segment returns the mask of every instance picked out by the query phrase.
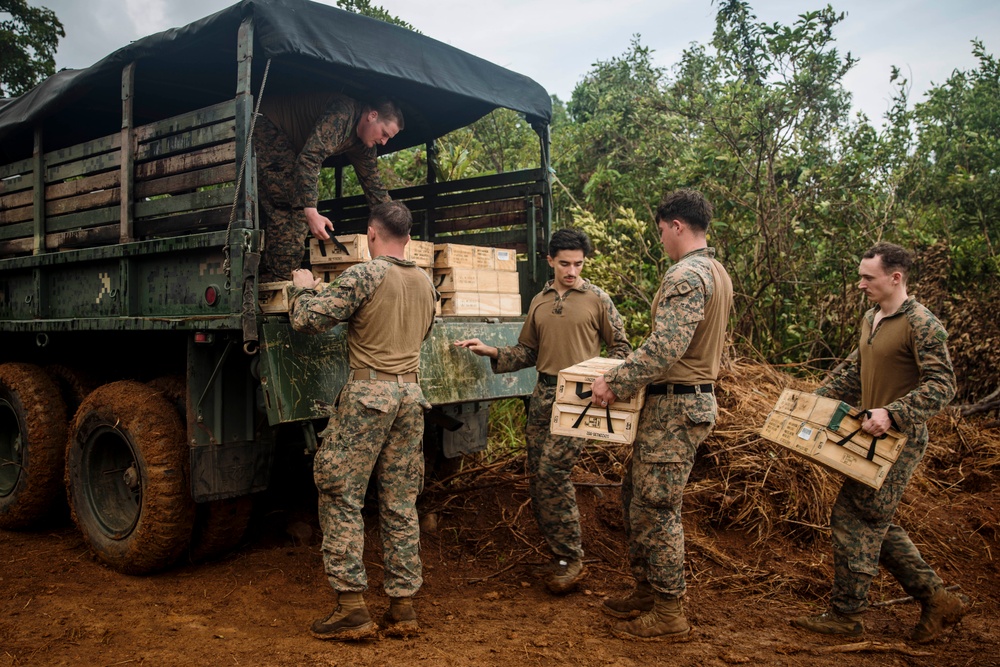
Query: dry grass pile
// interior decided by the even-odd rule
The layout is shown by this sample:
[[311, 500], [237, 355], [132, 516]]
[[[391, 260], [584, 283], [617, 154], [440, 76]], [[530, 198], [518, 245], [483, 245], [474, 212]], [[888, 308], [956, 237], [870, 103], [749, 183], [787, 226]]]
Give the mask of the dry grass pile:
[[[794, 588], [818, 590], [827, 578], [829, 543], [828, 516], [843, 479], [839, 474], [829, 473], [757, 435], [765, 419], [784, 387], [809, 391], [817, 385], [761, 364], [738, 359], [728, 364], [718, 384], [719, 416], [714, 434], [703, 444], [685, 492], [684, 513], [688, 546], [721, 567], [727, 585], [737, 579], [760, 592], [782, 587], [760, 555], [764, 552], [791, 548], [812, 566], [796, 574]], [[934, 561], [957, 565], [987, 555], [991, 561], [998, 537], [996, 511], [992, 508], [1000, 460], [1000, 431], [946, 412], [930, 421], [931, 439], [925, 459], [911, 482], [895, 519], [909, 531], [924, 553]], [[518, 428], [507, 423], [504, 448], [493, 448], [462, 470], [429, 485], [428, 509], [455, 516], [451, 525], [473, 558], [492, 557], [506, 569], [515, 561], [544, 561], [547, 551], [535, 530], [527, 496], [523, 445], [510, 447], [509, 434]], [[584, 516], [585, 539], [592, 541], [588, 551], [624, 575], [627, 568], [620, 534], [621, 524], [618, 490], [631, 447], [589, 442], [573, 474], [583, 509], [586, 500], [592, 516]], [[718, 569], [702, 579], [719, 580]], [[741, 536], [731, 544], [724, 534]]]

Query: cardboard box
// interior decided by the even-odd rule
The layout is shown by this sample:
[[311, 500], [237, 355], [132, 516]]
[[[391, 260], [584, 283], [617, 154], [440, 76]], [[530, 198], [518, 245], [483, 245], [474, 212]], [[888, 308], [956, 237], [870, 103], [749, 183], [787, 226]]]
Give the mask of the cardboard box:
[[502, 294], [519, 294], [519, 274], [515, 272], [500, 271], [496, 271], [497, 283], [497, 291]]
[[486, 247], [474, 246], [475, 258], [475, 268], [486, 270], [495, 270], [495, 249], [491, 247]]
[[434, 244], [430, 242], [411, 240], [406, 246], [406, 250], [405, 259], [412, 261], [420, 267], [432, 267], [434, 263]]
[[[595, 357], [560, 371], [557, 377], [556, 402], [561, 404], [580, 405], [587, 405], [591, 403], [591, 390], [593, 382], [597, 377], [621, 364], [623, 360]], [[640, 412], [644, 403], [645, 391], [640, 391], [628, 401], [617, 400], [609, 406], [613, 410]]]
[[520, 316], [522, 313], [521, 309], [522, 307], [520, 295], [516, 294], [499, 294], [500, 304], [500, 316]]
[[439, 292], [475, 292], [479, 291], [479, 271], [469, 268], [450, 268], [446, 269], [435, 269], [433, 274], [434, 284], [436, 288]]
[[494, 248], [494, 268], [499, 271], [510, 272], [517, 272], [517, 266], [516, 251], [502, 248]]
[[[634, 440], [640, 412], [631, 411], [607, 410], [601, 407], [556, 403], [553, 406], [550, 429], [553, 434], [626, 444], [631, 444]], [[611, 423], [609, 428], [608, 421], [609, 413]]]
[[310, 263], [314, 265], [338, 263], [367, 261], [371, 259], [367, 236], [363, 234], [355, 234], [353, 235], [342, 235], [333, 237], [338, 243], [334, 243], [332, 239], [325, 241], [310, 237], [309, 253]]
[[876, 489], [880, 488], [887, 474], [906, 442], [906, 436], [891, 429], [884, 437], [874, 440], [874, 452], [869, 456], [873, 438], [860, 430], [861, 420], [856, 418], [858, 411], [843, 402], [809, 393], [786, 389], [779, 398], [761, 430], [761, 437], [783, 446], [796, 454], [828, 469], [839, 472]]
[[476, 268], [476, 257], [475, 246], [462, 245], [449, 243], [434, 245], [434, 268], [468, 268], [472, 269]]

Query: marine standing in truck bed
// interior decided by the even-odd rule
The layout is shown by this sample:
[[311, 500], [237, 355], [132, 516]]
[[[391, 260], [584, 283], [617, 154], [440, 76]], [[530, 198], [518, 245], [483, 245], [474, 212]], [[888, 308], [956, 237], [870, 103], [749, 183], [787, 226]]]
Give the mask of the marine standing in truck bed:
[[305, 240], [309, 231], [318, 239], [328, 239], [334, 224], [317, 210], [319, 172], [324, 161], [331, 156], [343, 154], [351, 162], [370, 206], [391, 200], [379, 174], [377, 164], [377, 145], [383, 145], [404, 128], [403, 114], [393, 102], [384, 99], [369, 106], [339, 93], [314, 93], [305, 95], [264, 97], [261, 102], [261, 116], [256, 119], [254, 142], [257, 157], [259, 202], [265, 230], [265, 249], [261, 282], [290, 279], [291, 271], [301, 266]]

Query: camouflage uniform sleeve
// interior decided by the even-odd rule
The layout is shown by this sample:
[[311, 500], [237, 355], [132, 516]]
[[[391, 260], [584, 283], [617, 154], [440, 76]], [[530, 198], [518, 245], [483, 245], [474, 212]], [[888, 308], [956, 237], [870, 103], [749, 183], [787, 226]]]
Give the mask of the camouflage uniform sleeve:
[[601, 327], [602, 338], [607, 348], [607, 357], [615, 359], [626, 359], [633, 349], [625, 333], [623, 321], [609, 295], [602, 290], [595, 288], [603, 307]]
[[920, 381], [915, 388], [899, 399], [884, 407], [890, 412], [897, 424], [903, 429], [910, 429], [925, 422], [943, 409], [952, 399], [956, 392], [956, 379], [947, 345], [947, 333], [940, 321], [925, 309], [921, 308], [910, 319], [915, 357], [920, 373]]
[[861, 396], [860, 364], [857, 357], [837, 375], [828, 382], [813, 392], [818, 395], [837, 399], [856, 406], [860, 404]]
[[503, 373], [514, 372], [529, 367], [535, 366], [537, 360], [538, 338], [535, 325], [534, 314], [537, 308], [537, 298], [529, 305], [529, 311], [519, 336], [518, 342], [515, 346], [498, 347], [498, 358], [491, 360], [491, 367], [494, 373]]
[[311, 289], [294, 288], [289, 292], [292, 303], [290, 311], [290, 321], [292, 328], [298, 332], [316, 334], [331, 329], [339, 323], [347, 321], [356, 310], [366, 302], [384, 277], [387, 267], [381, 266], [382, 262], [371, 261], [353, 266], [335, 280], [318, 292]]
[[701, 278], [694, 270], [683, 268], [679, 271], [670, 271], [664, 276], [660, 299], [653, 323], [653, 330], [650, 335], [621, 365], [605, 374], [605, 378], [611, 389], [619, 398], [628, 399], [681, 357], [689, 346], [699, 322], [704, 319], [706, 303], [709, 297]]
[[337, 95], [317, 122], [298, 157], [294, 170], [292, 206], [296, 208], [315, 208], [318, 202], [318, 179], [322, 163], [333, 154], [334, 148], [348, 138], [355, 126], [355, 110], [349, 99]]
[[347, 152], [347, 157], [353, 166], [369, 206], [384, 202], [390, 201], [390, 197], [381, 179], [377, 163], [377, 150], [374, 146], [370, 149], [362, 145], [359, 149]]

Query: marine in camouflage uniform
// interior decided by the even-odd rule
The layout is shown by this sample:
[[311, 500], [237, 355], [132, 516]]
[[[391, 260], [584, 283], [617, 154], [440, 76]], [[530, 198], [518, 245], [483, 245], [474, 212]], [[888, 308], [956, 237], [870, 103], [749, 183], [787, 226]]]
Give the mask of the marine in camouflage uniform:
[[960, 598], [944, 591], [942, 581], [922, 557], [904, 529], [891, 521], [913, 472], [923, 456], [928, 442], [927, 420], [942, 410], [956, 393], [956, 381], [947, 346], [947, 333], [939, 320], [905, 291], [905, 280], [912, 258], [901, 247], [885, 243], [876, 245], [863, 255], [860, 286], [878, 304], [866, 313], [862, 321], [858, 357], [833, 380], [815, 392], [874, 412], [862, 427], [870, 432], [876, 423], [874, 411], [886, 412], [887, 422], [907, 436], [907, 442], [879, 490], [849, 478], [844, 481], [831, 513], [834, 560], [834, 580], [829, 613], [819, 616], [796, 619], [795, 625], [818, 632], [855, 635], [862, 633], [861, 613], [868, 609], [868, 590], [881, 562], [901, 585], [906, 593], [922, 603], [924, 613], [913, 637], [920, 642], [935, 638], [946, 626], [955, 623], [964, 611]]
[[513, 372], [534, 366], [538, 370], [539, 378], [528, 404], [526, 427], [527, 458], [526, 465], [530, 478], [529, 489], [535, 520], [553, 555], [553, 562], [543, 569], [548, 589], [555, 593], [565, 593], [573, 589], [584, 575], [579, 509], [571, 474], [586, 441], [580, 438], [552, 435], [550, 428], [558, 371], [600, 354], [602, 341], [610, 358], [623, 359], [631, 350], [620, 315], [609, 296], [601, 289], [579, 276], [586, 256], [591, 252], [590, 240], [579, 230], [564, 229], [554, 232], [549, 247], [549, 262], [556, 274], [532, 300], [517, 345], [498, 348], [483, 345], [476, 339], [457, 343], [491, 357], [491, 366], [494, 373]]
[[[304, 243], [309, 231], [306, 209], [315, 209], [318, 202], [318, 178], [323, 162], [331, 156], [344, 155], [354, 168], [369, 206], [390, 200], [389, 195], [381, 180], [377, 165], [377, 144], [385, 142], [380, 139], [368, 146], [362, 136], [371, 108], [344, 95], [329, 93], [315, 93], [305, 95], [265, 97], [261, 104], [261, 114], [255, 122], [254, 144], [257, 163], [259, 208], [265, 233], [262, 282], [289, 279], [292, 270], [301, 267], [304, 251]], [[402, 129], [401, 119], [397, 124]]]
[[618, 367], [594, 383], [594, 403], [626, 400], [642, 390], [647, 392], [622, 486], [624, 521], [631, 569], [637, 588], [629, 598], [606, 601], [602, 610], [619, 619], [639, 618], [613, 625], [613, 633], [624, 638], [679, 640], [688, 636], [690, 629], [681, 611], [681, 599], [685, 592], [683, 528], [681, 518], [682, 495], [699, 447], [715, 425], [717, 405], [713, 387], [718, 376], [732, 298], [732, 283], [724, 267], [714, 259], [715, 251], [706, 245], [706, 231], [713, 209], [699, 192], [681, 189], [668, 195], [657, 211], [657, 221], [666, 253], [675, 262], [665, 273], [652, 307], [653, 328], [649, 338]]
[[[363, 560], [364, 528], [361, 512], [370, 478], [374, 474], [377, 485], [384, 568], [384, 590], [394, 603], [404, 600], [412, 617], [404, 629], [417, 628], [409, 601], [422, 584], [416, 499], [423, 485], [423, 410], [429, 407], [417, 382], [421, 344], [432, 328], [437, 294], [425, 272], [411, 262], [387, 255], [353, 266], [320, 291], [310, 288], [292, 287], [290, 321], [296, 331], [318, 334], [346, 321], [351, 374], [337, 401], [314, 461], [314, 478], [319, 494], [319, 517], [323, 535], [322, 551], [327, 578], [338, 595], [338, 606], [330, 618], [313, 623], [313, 635], [326, 639], [352, 639], [370, 635], [374, 630], [361, 596], [368, 584]], [[369, 244], [374, 254], [384, 247], [375, 237], [382, 229], [376, 221], [384, 208], [406, 208], [398, 201], [374, 207], [369, 227]], [[311, 281], [307, 271], [296, 271], [296, 286]], [[352, 618], [344, 600], [360, 606]], [[387, 615], [386, 623], [390, 628], [398, 624]]]

